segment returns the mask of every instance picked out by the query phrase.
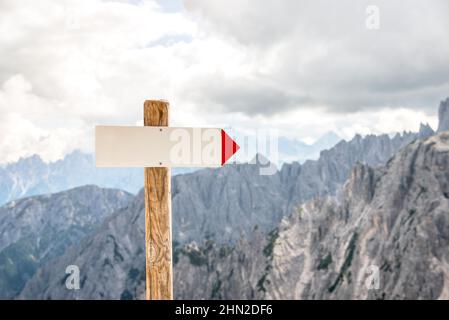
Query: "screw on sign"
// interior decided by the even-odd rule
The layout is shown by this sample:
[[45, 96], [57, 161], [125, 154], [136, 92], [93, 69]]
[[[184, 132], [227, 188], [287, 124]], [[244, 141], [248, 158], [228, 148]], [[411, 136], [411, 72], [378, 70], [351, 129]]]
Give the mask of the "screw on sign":
[[146, 298], [150, 300], [173, 300], [172, 265], [170, 167], [222, 167], [230, 157], [237, 152], [240, 146], [228, 136], [224, 130], [217, 128], [179, 128], [169, 127], [169, 105], [167, 101], [152, 100], [144, 102], [144, 127], [120, 126], [97, 126], [95, 132], [96, 166], [101, 167], [145, 167], [145, 189], [146, 259]]

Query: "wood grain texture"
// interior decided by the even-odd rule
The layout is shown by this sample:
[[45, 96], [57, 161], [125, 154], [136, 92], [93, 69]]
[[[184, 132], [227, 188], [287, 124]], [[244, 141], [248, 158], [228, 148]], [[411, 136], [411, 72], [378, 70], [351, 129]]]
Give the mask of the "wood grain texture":
[[[171, 198], [170, 175], [170, 168], [145, 168], [145, 203], [146, 209], [145, 213], [146, 233], [146, 296], [147, 300], [169, 300], [173, 299], [172, 268], [172, 245], [171, 222]], [[168, 102], [151, 100], [144, 103], [144, 126], [169, 126], [169, 106]]]

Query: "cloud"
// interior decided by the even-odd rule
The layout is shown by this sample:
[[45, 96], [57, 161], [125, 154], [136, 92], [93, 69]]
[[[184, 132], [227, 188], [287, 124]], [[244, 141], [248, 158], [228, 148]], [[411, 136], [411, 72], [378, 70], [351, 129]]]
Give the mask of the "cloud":
[[79, 121], [67, 118], [58, 103], [37, 96], [33, 93], [31, 84], [21, 75], [15, 75], [3, 84], [0, 90], [0, 141], [0, 152], [2, 156], [2, 163], [15, 161], [19, 158], [39, 154], [46, 161], [55, 161], [74, 149], [91, 150], [91, 144], [86, 139], [89, 129], [84, 127]]
[[[442, 0], [418, 1], [378, 0], [374, 2], [342, 0], [263, 1], [213, 0], [155, 1], [46, 0], [22, 2], [3, 0], [0, 4], [0, 106], [1, 116], [0, 163], [33, 153], [40, 153], [47, 159], [55, 159], [76, 148], [92, 149], [94, 124], [135, 124], [141, 122], [143, 100], [165, 98], [171, 102], [171, 124], [182, 126], [232, 126], [241, 131], [268, 128], [278, 129], [281, 135], [312, 140], [332, 129], [346, 138], [358, 131], [362, 133], [416, 129], [420, 121], [434, 123], [438, 102], [449, 95], [448, 73], [449, 37], [448, 3]], [[371, 32], [365, 26], [367, 4], [377, 4], [380, 9], [380, 30]]]
[[[247, 48], [248, 56], [247, 62], [258, 65], [250, 73], [255, 79], [262, 73], [261, 81], [275, 82], [288, 97], [288, 92], [296, 92], [296, 96], [308, 97], [298, 102], [292, 97], [289, 105], [291, 109], [308, 107], [312, 105], [325, 106], [329, 112], [347, 112], [384, 107], [426, 108], [427, 113], [434, 112], [434, 107], [441, 98], [449, 94], [448, 64], [449, 44], [446, 40], [449, 36], [449, 21], [444, 13], [449, 11], [449, 2], [434, 0], [425, 3], [417, 0], [409, 1], [405, 4], [401, 1], [361, 1], [345, 0], [336, 2], [327, 0], [309, 1], [282, 1], [268, 0], [262, 5], [257, 0], [241, 1], [214, 1], [186, 0], [186, 7], [202, 18], [210, 33], [235, 41], [241, 46]], [[366, 29], [367, 5], [378, 5], [380, 12], [380, 29], [376, 31]], [[226, 100], [213, 95], [216, 102], [226, 106]], [[250, 114], [253, 110], [251, 101], [247, 107]], [[246, 98], [251, 99], [251, 93]], [[280, 112], [286, 109], [281, 107]]]
[[307, 97], [300, 96], [295, 92], [289, 92], [280, 87], [275, 83], [257, 78], [250, 77], [246, 78], [229, 79], [222, 74], [217, 73], [213, 75], [208, 75], [203, 78], [197, 78], [195, 83], [187, 84], [186, 88], [185, 96], [201, 105], [207, 105], [208, 107], [221, 112], [239, 112], [254, 116], [259, 114], [264, 115], [269, 115], [277, 113], [281, 111], [291, 109], [299, 104], [307, 101]]

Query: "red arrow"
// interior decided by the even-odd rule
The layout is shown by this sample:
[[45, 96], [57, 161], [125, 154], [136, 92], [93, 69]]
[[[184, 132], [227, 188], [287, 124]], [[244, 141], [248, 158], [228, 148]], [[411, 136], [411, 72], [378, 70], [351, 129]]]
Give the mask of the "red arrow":
[[232, 157], [240, 148], [238, 144], [230, 137], [228, 135], [223, 129], [221, 129], [222, 151], [222, 165], [224, 165], [230, 157]]

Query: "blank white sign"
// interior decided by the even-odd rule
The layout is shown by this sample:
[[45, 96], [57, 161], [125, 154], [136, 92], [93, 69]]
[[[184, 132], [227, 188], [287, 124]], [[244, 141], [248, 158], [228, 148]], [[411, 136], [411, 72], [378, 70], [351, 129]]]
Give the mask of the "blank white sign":
[[223, 135], [222, 130], [218, 128], [151, 127], [115, 126], [97, 126], [95, 132], [96, 166], [101, 167], [218, 167], [222, 166], [223, 154], [222, 156]]

